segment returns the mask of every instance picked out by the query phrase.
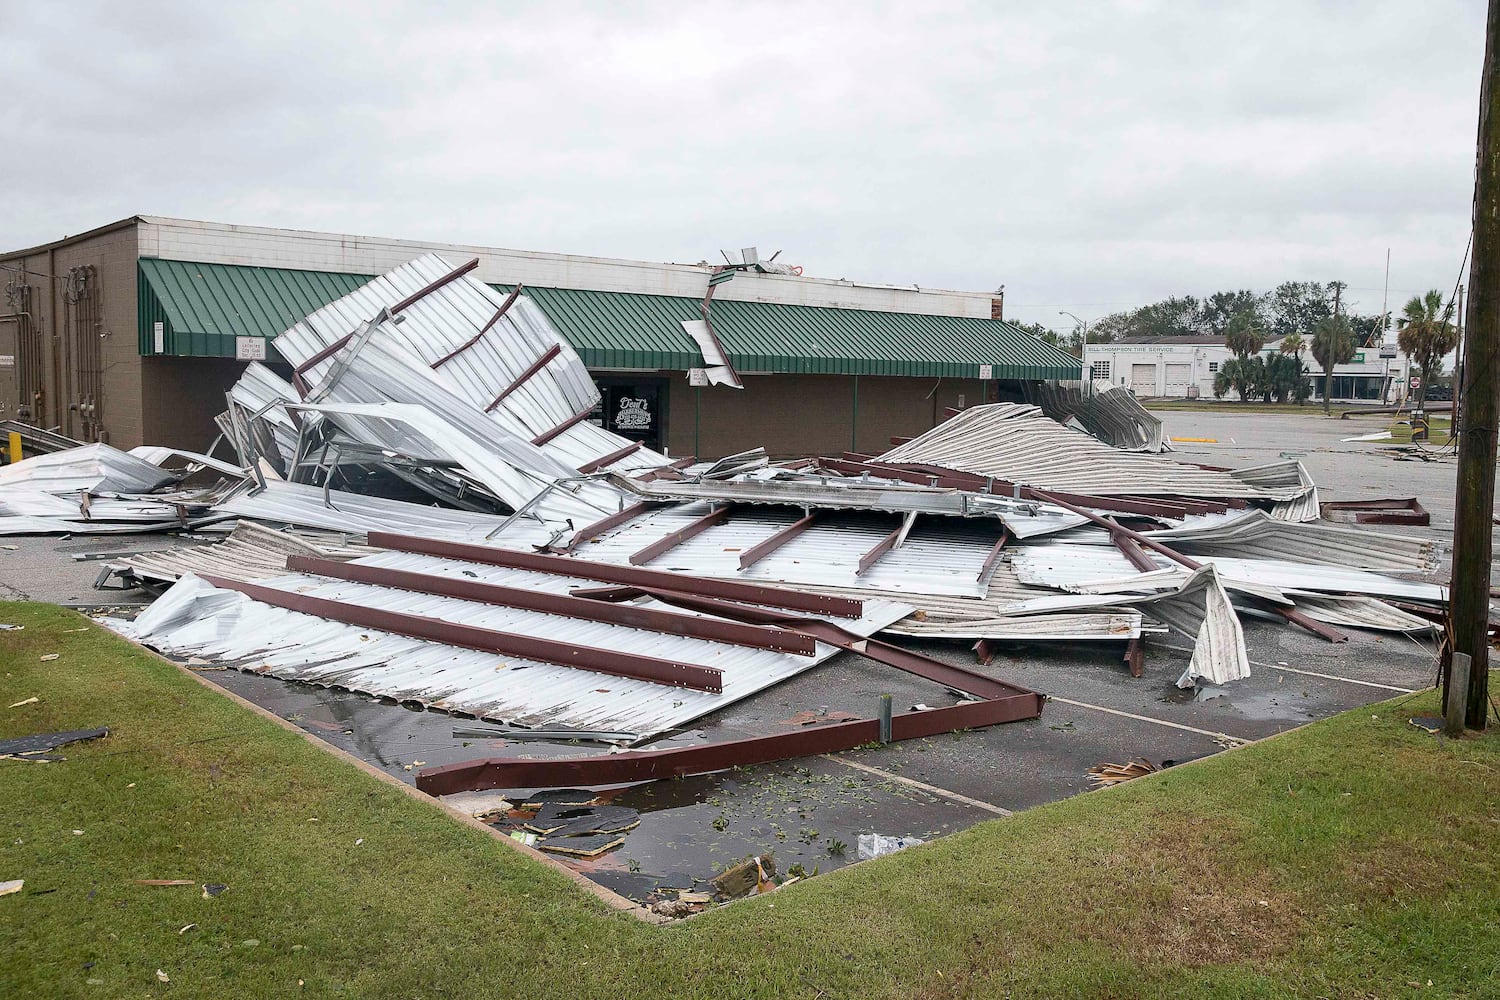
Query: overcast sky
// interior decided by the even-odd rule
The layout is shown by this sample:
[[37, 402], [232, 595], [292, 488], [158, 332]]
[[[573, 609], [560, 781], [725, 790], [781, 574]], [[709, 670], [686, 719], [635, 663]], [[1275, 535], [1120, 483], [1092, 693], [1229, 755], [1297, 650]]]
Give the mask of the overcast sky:
[[1388, 246], [1393, 304], [1426, 287], [1452, 289], [1468, 237], [1484, 12], [1483, 2], [1246, 3], [758, 3], [584, 4], [46, 3], [0, 0], [0, 118], [7, 147], [0, 170], [11, 193], [0, 219], [0, 249], [26, 247], [136, 213], [653, 260], [695, 261], [750, 244], [822, 277], [986, 290], [1005, 284], [1008, 316], [1070, 329], [1059, 308], [1090, 318], [1172, 294], [1342, 278], [1364, 311], [1378, 310]]

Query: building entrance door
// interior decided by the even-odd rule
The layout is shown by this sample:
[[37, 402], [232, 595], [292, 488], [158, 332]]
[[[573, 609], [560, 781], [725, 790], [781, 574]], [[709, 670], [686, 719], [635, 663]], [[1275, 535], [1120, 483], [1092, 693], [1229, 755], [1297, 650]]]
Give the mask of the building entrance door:
[[666, 438], [666, 418], [667, 384], [665, 378], [649, 377], [602, 376], [595, 378], [601, 393], [601, 404], [595, 415], [594, 421], [610, 431], [628, 439], [641, 442], [645, 448], [659, 451]]

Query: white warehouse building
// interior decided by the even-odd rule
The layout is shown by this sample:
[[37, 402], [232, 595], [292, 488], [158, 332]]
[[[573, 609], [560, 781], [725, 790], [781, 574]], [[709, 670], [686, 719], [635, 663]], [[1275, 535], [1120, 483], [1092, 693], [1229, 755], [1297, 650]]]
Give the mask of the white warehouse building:
[[[1235, 357], [1224, 345], [1224, 338], [1213, 336], [1123, 338], [1115, 342], [1084, 345], [1083, 363], [1093, 381], [1128, 387], [1140, 398], [1214, 398], [1214, 379], [1221, 365]], [[1358, 349], [1350, 363], [1335, 366], [1330, 396], [1334, 401], [1365, 402], [1373, 401], [1398, 402], [1406, 398], [1409, 381], [1409, 365], [1406, 356], [1398, 351], [1393, 342], [1376, 347]], [[1302, 358], [1313, 383], [1313, 399], [1321, 400], [1324, 388], [1322, 367], [1308, 352]], [[1266, 356], [1277, 352], [1276, 344], [1269, 344], [1260, 352]], [[1238, 398], [1232, 393], [1225, 398]]]

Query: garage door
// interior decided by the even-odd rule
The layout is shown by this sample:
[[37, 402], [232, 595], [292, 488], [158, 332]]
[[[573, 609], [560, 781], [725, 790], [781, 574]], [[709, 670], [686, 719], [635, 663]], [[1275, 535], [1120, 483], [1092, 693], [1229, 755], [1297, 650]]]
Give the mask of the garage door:
[[1148, 364], [1132, 363], [1130, 371], [1130, 387], [1137, 396], [1154, 396], [1156, 392], [1156, 374], [1157, 366], [1153, 363]]
[[1191, 380], [1192, 364], [1179, 364], [1167, 363], [1166, 368], [1166, 394], [1170, 396], [1186, 396]]

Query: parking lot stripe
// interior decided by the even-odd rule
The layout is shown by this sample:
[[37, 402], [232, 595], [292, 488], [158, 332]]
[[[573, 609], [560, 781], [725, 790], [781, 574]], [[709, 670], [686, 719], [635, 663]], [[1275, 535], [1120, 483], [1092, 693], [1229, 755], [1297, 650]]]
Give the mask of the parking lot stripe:
[[1397, 686], [1345, 677], [1297, 669], [1278, 665], [1251, 661], [1252, 665], [1271, 671], [1286, 672], [1380, 689], [1392, 692], [1406, 694], [1415, 693], [1415, 689], [1409, 689]]
[[1246, 738], [1236, 737], [1223, 732], [1214, 732], [1181, 724], [1069, 699], [1049, 694], [1048, 700], [1093, 710], [1114, 715], [1206, 736], [1215, 739], [1227, 739], [1239, 743], [1253, 742]]
[[823, 754], [825, 758], [848, 767], [921, 790], [933, 795], [1006, 817], [1012, 816], [1013, 812], [1002, 807], [935, 786], [886, 771], [834, 754]]

